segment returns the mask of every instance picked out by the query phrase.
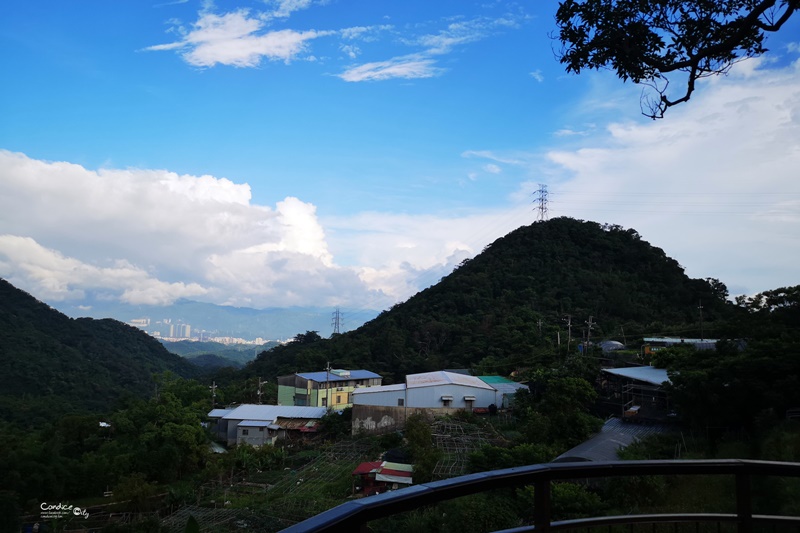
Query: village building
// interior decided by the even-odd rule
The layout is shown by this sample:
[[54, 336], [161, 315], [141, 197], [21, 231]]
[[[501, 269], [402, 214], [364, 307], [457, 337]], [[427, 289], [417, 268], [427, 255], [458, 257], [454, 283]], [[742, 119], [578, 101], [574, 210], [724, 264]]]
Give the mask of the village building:
[[[516, 389], [524, 386], [519, 383], [519, 387], [496, 379], [497, 388], [478, 377], [447, 371], [432, 372], [407, 375], [404, 383], [359, 389], [353, 392], [353, 431], [382, 432], [404, 424], [406, 418], [414, 413], [431, 414], [447, 414], [462, 410], [488, 410], [490, 405], [498, 406], [507, 405]], [[495, 376], [486, 376], [487, 381], [495, 381]]]
[[305, 407], [244, 404], [233, 408], [212, 410], [207, 415], [211, 423], [211, 427], [216, 439], [229, 445], [248, 444], [253, 446], [272, 445], [279, 439], [299, 438], [317, 431], [320, 419], [329, 411], [323, 407]]
[[413, 483], [412, 478], [413, 469], [412, 465], [383, 461], [361, 463], [352, 473], [353, 481], [353, 495], [360, 494], [367, 496], [407, 487]]
[[644, 355], [648, 355], [662, 348], [680, 345], [684, 346], [689, 345], [698, 350], [716, 350], [716, 344], [719, 339], [703, 339], [675, 337], [644, 337], [642, 351]]
[[352, 406], [352, 395], [355, 390], [363, 388], [381, 386], [382, 378], [379, 374], [366, 370], [331, 369], [317, 372], [298, 373], [278, 377], [278, 405], [326, 407], [337, 410]]
[[498, 409], [506, 409], [510, 407], [513, 402], [514, 396], [520, 389], [529, 390], [528, 386], [501, 376], [477, 376], [480, 380], [494, 388], [496, 392], [495, 404]]
[[649, 366], [637, 366], [633, 367], [601, 369], [605, 379], [601, 381], [602, 394], [612, 397], [619, 406], [619, 413], [623, 421], [639, 422], [646, 421], [662, 421], [669, 420], [672, 414], [669, 396], [664, 388], [664, 384], [671, 383], [666, 370]]

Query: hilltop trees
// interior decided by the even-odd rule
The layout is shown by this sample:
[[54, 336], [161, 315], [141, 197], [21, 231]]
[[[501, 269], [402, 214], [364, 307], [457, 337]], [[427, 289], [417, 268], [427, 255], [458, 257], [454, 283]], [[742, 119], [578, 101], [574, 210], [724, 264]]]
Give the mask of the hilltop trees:
[[[662, 118], [668, 108], [691, 99], [697, 79], [727, 73], [733, 64], [745, 58], [754, 57], [766, 52], [765, 41], [767, 33], [778, 31], [800, 7], [800, 0], [563, 0], [557, 11], [558, 38], [563, 45], [560, 60], [568, 72], [580, 73], [584, 69], [611, 68], [622, 79], [644, 84], [652, 89], [656, 96], [642, 96], [642, 113], [651, 118]], [[680, 72], [684, 79], [675, 97], [669, 91], [669, 78]]]
[[629, 338], [672, 333], [700, 337], [698, 302], [702, 301], [705, 334], [726, 335], [720, 324], [741, 311], [728, 301], [725, 285], [716, 279], [688, 279], [679, 263], [645, 241], [632, 229], [565, 218], [558, 218], [517, 229], [494, 243], [438, 283], [378, 316], [357, 330], [321, 340], [313, 331], [297, 336], [296, 341], [266, 352], [244, 370], [245, 375], [271, 379], [277, 375], [323, 369], [328, 361], [336, 367], [367, 368], [383, 375], [386, 384], [401, 381], [406, 374], [453, 368], [470, 368], [480, 373], [508, 375], [512, 371], [554, 363], [575, 350], [578, 340], [586, 334], [588, 316], [593, 316], [592, 340], [602, 337], [622, 338], [623, 329]]

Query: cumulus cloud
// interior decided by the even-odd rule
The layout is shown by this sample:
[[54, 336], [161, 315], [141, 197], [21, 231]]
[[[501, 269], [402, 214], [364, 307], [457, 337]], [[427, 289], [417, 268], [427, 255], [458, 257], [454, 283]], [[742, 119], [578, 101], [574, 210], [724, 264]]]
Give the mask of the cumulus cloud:
[[247, 9], [236, 11], [220, 15], [208, 12], [202, 14], [180, 41], [164, 44], [151, 46], [145, 49], [150, 51], [177, 50], [188, 64], [200, 67], [211, 67], [218, 64], [240, 67], [253, 67], [259, 65], [263, 59], [289, 62], [307, 50], [308, 41], [330, 33], [311, 30], [307, 31], [298, 31], [290, 29], [271, 31], [262, 31], [266, 22], [261, 18], [251, 15]]
[[336, 305], [346, 301], [350, 308], [383, 309], [434, 283], [494, 239], [531, 220], [529, 207], [453, 216], [416, 216], [366, 212], [343, 218], [319, 220], [315, 205], [289, 196], [272, 207], [252, 204], [250, 186], [211, 176], [194, 176], [153, 169], [111, 169], [91, 170], [72, 163], [39, 161], [23, 154], [0, 151], [0, 276], [44, 300], [81, 302], [86, 297], [100, 297], [135, 304], [168, 304], [179, 298], [253, 307], [301, 305]]
[[379, 289], [398, 302], [437, 282], [463, 260], [478, 253], [488, 244], [522, 225], [531, 223], [533, 219], [529, 203], [524, 202], [501, 209], [488, 209], [455, 215], [412, 215], [392, 213], [364, 212], [348, 217], [332, 217], [324, 219], [324, 226], [330, 230], [329, 245], [341, 263], [355, 266], [362, 279], [375, 289]]
[[354, 299], [374, 298], [376, 292], [359, 278], [357, 270], [336, 266], [314, 206], [291, 196], [277, 203], [274, 208], [251, 204], [250, 186], [222, 178], [180, 175], [163, 170], [117, 169], [90, 170], [75, 164], [34, 160], [22, 154], [0, 151], [0, 235], [0, 276], [15, 281], [38, 296], [55, 300], [81, 298], [90, 293], [103, 293], [126, 302], [165, 304], [184, 296], [207, 301], [256, 306], [326, 304], [348, 294]]
[[120, 294], [120, 301], [135, 305], [166, 305], [181, 297], [190, 298], [206, 294], [207, 290], [198, 284], [178, 282], [168, 283], [153, 278], [145, 271], [121, 260], [110, 266], [100, 267], [82, 262], [72, 257], [66, 257], [57, 251], [43, 247], [32, 238], [9, 235], [0, 235], [0, 277], [30, 288], [40, 298], [52, 301], [84, 298], [88, 290], [106, 291], [111, 288]]
[[717, 277], [728, 283], [732, 293], [749, 293], [797, 283], [796, 266], [800, 258], [800, 191], [795, 170], [800, 167], [800, 68], [760, 69], [755, 61], [735, 67], [728, 77], [704, 84], [689, 103], [673, 108], [664, 121], [614, 122], [582, 140], [580, 148], [550, 151], [540, 172], [548, 172], [558, 187], [551, 189], [552, 210], [560, 214], [611, 222], [635, 228], [647, 239], [684, 264], [692, 277]]

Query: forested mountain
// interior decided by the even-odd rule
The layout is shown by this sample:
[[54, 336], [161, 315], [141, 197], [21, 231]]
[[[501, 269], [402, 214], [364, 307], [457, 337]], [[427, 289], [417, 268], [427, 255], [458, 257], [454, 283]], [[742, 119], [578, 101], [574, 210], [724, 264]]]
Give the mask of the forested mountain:
[[43, 420], [52, 420], [66, 413], [85, 410], [110, 410], [116, 400], [125, 395], [143, 396], [153, 391], [152, 374], [168, 370], [185, 377], [196, 375], [199, 370], [179, 356], [170, 353], [157, 341], [137, 329], [111, 319], [71, 319], [5, 281], [0, 279], [0, 410], [0, 420], [36, 425]]
[[[610, 338], [629, 341], [652, 335], [701, 336], [709, 337], [734, 335], [726, 326], [741, 310], [727, 300], [727, 289], [718, 279], [688, 279], [679, 263], [643, 240], [635, 230], [566, 218], [559, 218], [522, 227], [490, 244], [479, 256], [464, 262], [442, 281], [378, 316], [357, 330], [324, 341], [312, 332], [298, 337], [297, 341], [264, 353], [243, 371], [248, 375], [273, 376], [288, 372], [318, 370], [329, 361], [336, 367], [367, 368], [383, 374], [388, 381], [397, 380], [407, 373], [449, 368], [472, 368], [478, 372], [507, 374], [518, 368], [541, 363], [559, 342], [564, 352], [571, 336], [573, 349], [586, 330], [591, 316], [591, 339]], [[702, 303], [703, 322], [701, 326], [698, 306]]]

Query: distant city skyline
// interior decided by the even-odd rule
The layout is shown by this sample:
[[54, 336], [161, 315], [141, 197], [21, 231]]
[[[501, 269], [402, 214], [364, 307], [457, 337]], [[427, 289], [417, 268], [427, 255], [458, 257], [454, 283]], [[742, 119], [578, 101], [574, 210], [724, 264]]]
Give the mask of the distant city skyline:
[[504, 0], [471, 4], [458, 1], [385, 3], [362, 0], [331, 2], [308, 0], [133, 2], [9, 2], [0, 21], [0, 64], [5, 74], [0, 97], [0, 276], [57, 308], [84, 308], [108, 301], [165, 306], [181, 299], [252, 308], [311, 306], [349, 309], [353, 313], [386, 309], [434, 283], [496, 239], [536, 219], [535, 190], [547, 184], [549, 214], [631, 227], [684, 266], [690, 278], [720, 278], [734, 296], [799, 284], [800, 228], [800, 23], [796, 16], [767, 41], [768, 55], [736, 64], [727, 76], [702, 80], [691, 100], [655, 123], [640, 114], [641, 87], [623, 83], [607, 71], [568, 75], [553, 55], [556, 0], [523, 4]]

